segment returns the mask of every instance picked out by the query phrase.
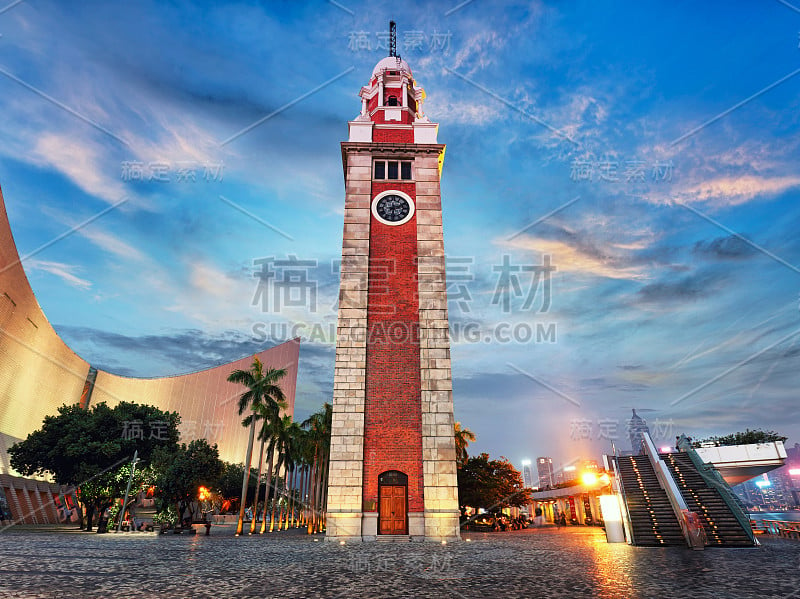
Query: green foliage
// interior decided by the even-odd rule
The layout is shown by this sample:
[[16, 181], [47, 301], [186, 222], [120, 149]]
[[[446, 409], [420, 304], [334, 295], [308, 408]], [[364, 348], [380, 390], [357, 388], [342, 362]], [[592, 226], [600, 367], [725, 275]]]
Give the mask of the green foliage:
[[25, 476], [50, 474], [58, 484], [77, 486], [78, 497], [86, 510], [86, 528], [90, 531], [92, 515], [111, 505], [112, 501], [124, 494], [132, 458], [137, 450], [140, 461], [131, 493], [137, 492], [152, 473], [146, 467], [156, 451], [172, 451], [179, 440], [178, 426], [180, 418], [177, 412], [166, 412], [152, 406], [127, 402], [121, 402], [112, 409], [102, 402], [85, 410], [77, 405], [63, 405], [58, 410], [58, 414], [45, 417], [41, 428], [9, 449], [12, 467]]
[[[239, 498], [241, 491], [244, 469], [244, 464], [236, 464], [224, 463], [223, 471], [215, 487], [215, 488], [225, 499]], [[255, 496], [255, 491], [257, 479], [257, 469], [251, 467], [251, 474], [248, 487], [248, 504]]]
[[[135, 450], [144, 463], [148, 463], [156, 448], [175, 447], [179, 437], [177, 428], [181, 417], [175, 412], [166, 412], [152, 406], [122, 402], [111, 409], [103, 402], [85, 410], [76, 405], [63, 405], [58, 410], [58, 414], [45, 417], [42, 427], [9, 449], [12, 467], [26, 476], [51, 474], [58, 484], [73, 485], [87, 484], [131, 460]], [[100, 486], [111, 481], [99, 481]]]
[[165, 526], [172, 527], [176, 525], [178, 521], [178, 515], [174, 506], [170, 505], [165, 505], [161, 510], [154, 515], [153, 520], [154, 525], [159, 526]]
[[466, 428], [463, 428], [460, 422], [455, 422], [454, 427], [454, 435], [457, 460], [459, 469], [465, 462], [468, 458], [467, 448], [470, 442], [474, 442], [476, 438], [475, 434], [470, 430]]
[[773, 431], [766, 431], [759, 429], [751, 430], [747, 428], [745, 432], [737, 432], [722, 436], [715, 436], [699, 441], [693, 442], [693, 447], [699, 447], [703, 444], [708, 443], [713, 443], [717, 446], [725, 446], [751, 444], [766, 443], [774, 442], [778, 441], [785, 442], [788, 438]]
[[153, 459], [153, 464], [157, 472], [156, 483], [158, 493], [164, 504], [179, 506], [181, 510], [197, 497], [199, 487], [216, 488], [226, 466], [219, 458], [217, 445], [210, 446], [204, 438], [185, 444], [181, 444], [175, 451], [157, 450]]
[[521, 475], [506, 458], [502, 457], [498, 460], [490, 460], [488, 453], [483, 453], [478, 456], [468, 458], [458, 470], [459, 501], [461, 505], [492, 510], [515, 506], [519, 507], [527, 503], [530, 489], [525, 489]]
[[[284, 369], [276, 369], [270, 368], [264, 371], [263, 364], [259, 359], [255, 358], [250, 370], [235, 370], [228, 377], [228, 382], [239, 383], [249, 388], [241, 395], [238, 402], [238, 409], [240, 416], [249, 408], [253, 411], [258, 405], [263, 404], [275, 408], [286, 408], [286, 398], [278, 383], [288, 372]], [[249, 420], [245, 426], [250, 426]]]

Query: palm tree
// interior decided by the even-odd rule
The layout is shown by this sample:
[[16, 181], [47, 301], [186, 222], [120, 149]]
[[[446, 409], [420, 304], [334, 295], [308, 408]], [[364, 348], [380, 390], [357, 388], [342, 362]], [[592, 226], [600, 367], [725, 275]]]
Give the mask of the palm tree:
[[[252, 509], [253, 516], [250, 527], [250, 534], [254, 534], [257, 521], [257, 510], [263, 471], [262, 469], [264, 460], [264, 447], [267, 439], [271, 438], [272, 424], [280, 418], [279, 404], [274, 401], [274, 405], [260, 404], [255, 407], [252, 414], [243, 421], [243, 426], [251, 426], [251, 419], [262, 420], [262, 425], [257, 438], [261, 441], [259, 452], [259, 463], [255, 496], [253, 500]], [[270, 445], [269, 452], [269, 464], [267, 477], [268, 481], [265, 496], [265, 501], [269, 500], [269, 486], [271, 482], [271, 474], [273, 458], [272, 444]], [[261, 532], [263, 534], [263, 522]]]
[[299, 446], [303, 432], [298, 423], [292, 421], [287, 429], [288, 442], [285, 446], [284, 451], [284, 466], [286, 474], [285, 480], [286, 500], [286, 510], [285, 519], [283, 522], [283, 529], [288, 530], [294, 517], [294, 500], [293, 489], [296, 481], [295, 479], [296, 465], [299, 459]]
[[[284, 394], [277, 382], [287, 374], [286, 369], [276, 369], [270, 368], [265, 371], [263, 365], [257, 356], [255, 357], [250, 370], [236, 370], [229, 375], [227, 381], [242, 384], [249, 389], [240, 396], [238, 404], [238, 412], [241, 416], [248, 407], [254, 414], [260, 405], [265, 405], [276, 412], [286, 407]], [[243, 479], [242, 494], [236, 532], [237, 537], [242, 533], [248, 483], [250, 472], [255, 431], [256, 418], [251, 418], [244, 426], [250, 426], [250, 431]]]
[[[273, 432], [273, 437], [275, 448], [278, 452], [278, 460], [276, 468], [276, 495], [272, 505], [272, 511], [270, 521], [270, 533], [275, 529], [275, 520], [278, 503], [278, 477], [283, 466], [286, 471], [284, 474], [284, 485], [287, 481], [288, 465], [293, 453], [293, 424], [291, 416], [285, 416], [276, 422]], [[280, 520], [277, 528], [280, 530]]]
[[327, 475], [330, 446], [330, 438], [332, 422], [332, 406], [326, 402], [321, 410], [312, 415], [301, 424], [309, 433], [309, 443], [313, 445], [313, 460], [309, 475], [309, 507], [310, 517], [308, 523], [308, 534], [322, 531], [324, 524], [324, 508], [327, 497]]
[[462, 466], [468, 459], [467, 447], [470, 442], [474, 442], [476, 438], [475, 434], [467, 428], [462, 428], [460, 422], [455, 422], [454, 431], [457, 463]]
[[273, 501], [276, 500], [277, 492], [273, 493], [273, 489], [277, 485], [273, 485], [274, 459], [275, 455], [276, 439], [275, 431], [277, 427], [281, 426], [282, 419], [278, 418], [270, 422], [265, 421], [259, 434], [259, 439], [264, 440], [268, 440], [268, 467], [265, 474], [266, 486], [264, 503], [260, 533], [264, 534], [266, 530], [267, 514], [268, 516], [270, 498], [273, 497]]

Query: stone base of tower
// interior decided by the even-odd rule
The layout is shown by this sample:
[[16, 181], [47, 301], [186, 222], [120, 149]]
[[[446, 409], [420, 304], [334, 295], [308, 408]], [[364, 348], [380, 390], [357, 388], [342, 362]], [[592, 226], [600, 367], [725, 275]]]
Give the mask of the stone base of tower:
[[[410, 541], [415, 542], [449, 542], [460, 541], [460, 511], [435, 512], [431, 511], [422, 512], [412, 512], [408, 514], [408, 535], [402, 535]], [[338, 513], [327, 512], [325, 542], [365, 542], [376, 541], [382, 535], [378, 535], [378, 512]]]
[[360, 542], [362, 539], [362, 512], [341, 512], [337, 513], [328, 511], [326, 514], [326, 530], [325, 541], [355, 541]]
[[425, 531], [424, 540], [436, 542], [452, 542], [461, 540], [460, 531], [460, 510], [455, 511], [437, 512], [432, 512], [426, 511], [424, 515], [424, 523]]

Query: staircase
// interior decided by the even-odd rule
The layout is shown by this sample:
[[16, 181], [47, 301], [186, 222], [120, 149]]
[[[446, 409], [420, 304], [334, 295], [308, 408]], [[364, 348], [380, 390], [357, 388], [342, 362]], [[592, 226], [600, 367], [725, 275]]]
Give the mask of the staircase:
[[710, 486], [697, 471], [689, 456], [684, 453], [669, 453], [661, 456], [671, 472], [689, 509], [699, 515], [706, 533], [708, 545], [715, 546], [754, 546], [752, 542], [716, 489]]
[[635, 456], [621, 456], [617, 458], [621, 479], [623, 485], [633, 532], [633, 544], [643, 546], [686, 546], [687, 544], [678, 521], [665, 491], [661, 488], [648, 455], [637, 455]]

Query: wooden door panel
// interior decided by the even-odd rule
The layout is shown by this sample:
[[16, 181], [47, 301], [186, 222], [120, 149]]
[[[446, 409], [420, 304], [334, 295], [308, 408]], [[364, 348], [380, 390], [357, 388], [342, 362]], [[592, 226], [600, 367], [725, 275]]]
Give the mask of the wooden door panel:
[[406, 534], [406, 488], [403, 486], [383, 486], [379, 489], [381, 494], [379, 517], [381, 534]]

